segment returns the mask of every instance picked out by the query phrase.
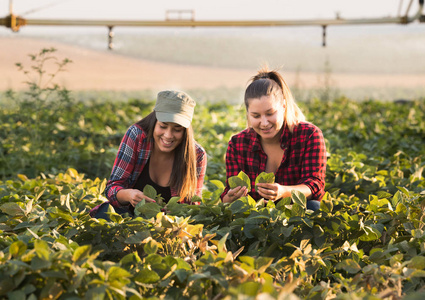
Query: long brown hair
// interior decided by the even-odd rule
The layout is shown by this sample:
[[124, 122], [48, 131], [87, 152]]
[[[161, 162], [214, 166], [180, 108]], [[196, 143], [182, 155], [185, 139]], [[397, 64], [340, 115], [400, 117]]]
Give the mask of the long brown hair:
[[288, 127], [291, 133], [295, 127], [301, 122], [306, 120], [304, 115], [296, 103], [288, 86], [282, 76], [275, 70], [269, 71], [266, 66], [259, 70], [257, 74], [251, 78], [251, 82], [246, 89], [245, 94], [244, 101], [246, 109], [248, 112], [249, 102], [250, 99], [260, 98], [263, 96], [274, 96], [275, 100], [280, 102], [285, 108], [284, 113], [284, 125]]
[[[195, 194], [197, 186], [196, 152], [195, 143], [192, 126], [185, 128], [182, 142], [176, 147], [174, 160], [169, 185], [178, 191], [179, 196], [183, 199], [191, 199]], [[138, 123], [147, 134], [147, 138], [153, 143], [154, 143], [153, 133], [157, 120], [155, 112], [151, 112], [151, 113], [138, 122]]]

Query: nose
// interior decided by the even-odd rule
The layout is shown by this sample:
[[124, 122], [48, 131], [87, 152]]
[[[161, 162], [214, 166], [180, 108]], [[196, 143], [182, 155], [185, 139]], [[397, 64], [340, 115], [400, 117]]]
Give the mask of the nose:
[[262, 125], [267, 125], [268, 124], [268, 120], [266, 116], [264, 116], [266, 115], [262, 116], [260, 120]]
[[168, 138], [171, 138], [172, 136], [172, 132], [171, 128], [167, 128], [164, 133], [164, 136]]

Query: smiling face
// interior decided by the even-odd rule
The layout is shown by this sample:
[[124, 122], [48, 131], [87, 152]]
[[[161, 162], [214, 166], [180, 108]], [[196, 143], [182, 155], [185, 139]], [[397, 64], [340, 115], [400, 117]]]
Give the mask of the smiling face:
[[153, 135], [154, 140], [155, 144], [155, 149], [165, 153], [170, 153], [176, 149], [180, 144], [183, 140], [185, 131], [186, 129], [180, 125], [170, 122], [163, 122], [157, 121], [154, 128]]
[[279, 138], [279, 133], [284, 123], [284, 108], [281, 102], [276, 100], [272, 94], [268, 96], [262, 96], [259, 98], [255, 98], [249, 99], [248, 103], [247, 112], [247, 117], [249, 125], [260, 135], [263, 140], [271, 140]]

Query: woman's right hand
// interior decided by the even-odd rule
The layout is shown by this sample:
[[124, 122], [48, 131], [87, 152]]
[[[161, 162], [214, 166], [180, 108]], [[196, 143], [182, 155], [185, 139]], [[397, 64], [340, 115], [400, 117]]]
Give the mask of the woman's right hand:
[[233, 189], [230, 189], [227, 193], [223, 198], [223, 203], [231, 203], [242, 197], [246, 196], [248, 193], [247, 187], [243, 186], [239, 186]]
[[134, 207], [141, 201], [144, 199], [147, 202], [151, 202], [155, 203], [156, 201], [148, 197], [141, 191], [137, 189], [122, 189], [118, 191], [116, 195], [117, 199], [121, 205], [126, 205], [130, 204]]

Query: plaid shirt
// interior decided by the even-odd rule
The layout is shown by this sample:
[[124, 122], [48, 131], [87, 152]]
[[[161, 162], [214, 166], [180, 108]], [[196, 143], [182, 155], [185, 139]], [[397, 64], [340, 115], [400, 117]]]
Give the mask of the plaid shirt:
[[[105, 190], [105, 194], [112, 206], [117, 207], [123, 207], [115, 197], [119, 190], [124, 189], [133, 188], [144, 167], [147, 163], [153, 148], [153, 143], [147, 139], [147, 134], [139, 125], [135, 124], [128, 129], [121, 142], [113, 167], [110, 178], [107, 183]], [[195, 143], [197, 159], [197, 182], [196, 195], [201, 196], [202, 194], [203, 183], [207, 164], [207, 156], [205, 151], [199, 144]], [[171, 197], [178, 196], [177, 191], [171, 187]], [[98, 206], [89, 213], [93, 216], [96, 213]]]
[[[286, 127], [283, 131], [280, 140], [280, 146], [285, 151], [280, 165], [275, 173], [275, 182], [284, 185], [292, 185], [305, 184], [311, 189], [312, 195], [312, 199], [321, 200], [324, 194], [326, 164], [327, 160], [326, 155], [326, 148], [323, 136], [321, 130], [311, 123], [303, 122], [294, 128], [293, 134]], [[252, 188], [250, 194], [254, 199], [258, 200], [262, 197], [254, 190], [255, 184], [255, 179], [261, 172], [265, 172], [266, 168], [267, 156], [262, 148], [258, 134], [252, 128], [248, 128], [238, 134], [233, 136], [229, 142], [226, 155], [226, 172], [227, 178], [238, 175], [239, 171], [244, 171], [250, 177]], [[226, 179], [226, 187], [222, 195], [225, 196], [230, 188]]]

